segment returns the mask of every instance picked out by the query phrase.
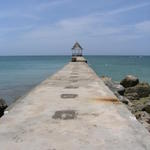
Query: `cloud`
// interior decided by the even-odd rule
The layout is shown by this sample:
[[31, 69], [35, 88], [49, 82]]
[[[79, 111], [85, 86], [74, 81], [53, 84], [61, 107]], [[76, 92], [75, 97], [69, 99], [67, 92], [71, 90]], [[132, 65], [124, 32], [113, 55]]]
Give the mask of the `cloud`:
[[[140, 8], [145, 7], [150, 5], [150, 3], [142, 3], [144, 4], [139, 4], [132, 6], [125, 7], [101, 13], [102, 12], [93, 12], [84, 16], [80, 16], [65, 19], [65, 17], [56, 19], [59, 20], [53, 23], [49, 22], [37, 24], [33, 27], [25, 28], [18, 28], [18, 31], [21, 31], [21, 34], [16, 35], [18, 40], [19, 41], [15, 42], [15, 37], [9, 44], [10, 48], [14, 47], [17, 49], [33, 49], [38, 50], [42, 53], [42, 49], [51, 50], [56, 50], [66, 48], [69, 44], [71, 48], [73, 42], [77, 40], [84, 44], [84, 47], [95, 48], [100, 48], [109, 49], [121, 47], [125, 49], [126, 45], [130, 46], [132, 40], [136, 40], [146, 35], [150, 35], [150, 22], [149, 20], [136, 23], [134, 22], [121, 25], [118, 20], [116, 20], [115, 16], [122, 13], [128, 13], [128, 11], [135, 10]], [[70, 0], [57, 0], [55, 1], [50, 1], [46, 3], [42, 3], [36, 7], [38, 11], [42, 11], [54, 6], [58, 6], [65, 3]], [[3, 30], [9, 32], [17, 31], [17, 28]], [[26, 17], [34, 16], [35, 12]], [[26, 12], [20, 15], [26, 15]]]
[[117, 34], [117, 35], [125, 32], [128, 30], [129, 26], [119, 26], [112, 27], [109, 25], [107, 25], [107, 20], [106, 22], [105, 17], [100, 19], [95, 15], [91, 14], [93, 15], [84, 16], [75, 18], [63, 19], [55, 23], [38, 27], [35, 28], [28, 32], [24, 33], [23, 38], [30, 39], [38, 39], [40, 40], [44, 38], [44, 39], [48, 38], [46, 39], [58, 40], [58, 39], [62, 40], [62, 36], [64, 40], [64, 38], [71, 39], [73, 40], [74, 39], [82, 37], [82, 38], [87, 36], [91, 38], [94, 38], [102, 36], [111, 36]]
[[27, 25], [29, 26], [25, 26], [11, 27], [6, 27], [0, 28], [0, 33], [4, 32], [8, 32], [6, 33], [16, 31], [20, 30], [18, 31], [23, 31], [27, 30], [32, 29], [33, 26], [31, 25]]
[[1, 10], [0, 15], [0, 19], [6, 19], [10, 18], [8, 19], [13, 18], [20, 18], [34, 20], [39, 20], [40, 18], [36, 15], [28, 13], [23, 11], [20, 13], [20, 11], [12, 10], [11, 11], [7, 11], [3, 12]]
[[113, 10], [115, 11], [110, 12], [110, 14], [116, 14], [124, 12], [126, 12], [137, 9], [148, 6], [150, 6], [150, 2], [146, 3], [143, 3], [131, 6], [119, 9]]
[[[77, 40], [82, 42], [80, 43], [84, 43], [84, 47], [88, 47], [87, 49], [93, 48], [94, 49], [102, 47], [105, 49], [120, 48], [122, 47], [124, 49], [135, 42], [131, 43], [131, 41], [134, 41], [139, 39], [144, 36], [145, 36], [145, 33], [143, 33], [143, 29], [145, 32], [150, 29], [149, 28], [149, 21], [140, 22], [136, 24], [128, 25], [119, 25], [113, 26], [109, 25], [105, 19], [104, 17], [104, 21], [102, 17], [100, 20], [97, 16], [93, 16], [89, 15], [89, 16], [80, 17], [76, 18], [64, 19], [53, 24], [52, 24], [45, 26], [38, 27], [28, 31], [22, 35], [23, 36], [19, 39], [24, 42], [19, 42], [21, 48], [25, 45], [26, 49], [30, 49], [28, 48], [31, 47], [34, 49], [46, 49], [57, 50], [67, 46], [68, 45], [72, 46], [71, 44]], [[64, 49], [64, 53], [67, 54], [67, 50], [65, 51]], [[123, 46], [126, 42], [127, 46]], [[88, 45], [91, 44], [92, 46]], [[60, 54], [62, 54], [61, 51]]]
[[146, 21], [144, 21], [136, 24], [135, 26], [138, 33], [149, 34], [150, 32], [150, 20]]
[[27, 25], [29, 26], [25, 26], [11, 27], [1, 27], [0, 30], [0, 38], [2, 42], [2, 38], [4, 40], [9, 40], [7, 39], [13, 36], [15, 38], [17, 36], [23, 35], [21, 34], [24, 33], [32, 29], [33, 26], [31, 25]]
[[124, 7], [117, 9], [111, 10], [106, 12], [100, 13], [99, 12], [95, 13], [95, 15], [104, 16], [112, 15], [116, 15], [121, 13], [125, 13], [126, 12], [131, 11], [144, 7], [150, 6], [150, 2], [146, 2], [148, 3], [142, 3], [134, 5], [128, 6], [129, 7]]
[[51, 0], [44, 3], [40, 3], [42, 4], [37, 5], [36, 9], [37, 11], [41, 11], [46, 10], [52, 7], [55, 7], [70, 1], [71, 0]]
[[37, 21], [41, 19], [41, 16], [39, 14], [38, 15], [36, 11], [43, 11], [55, 6], [55, 7], [68, 2], [72, 0], [50, 0], [50, 1], [39, 3], [34, 4], [36, 5], [32, 5], [29, 7], [26, 6], [26, 9], [23, 8], [22, 10], [20, 5], [20, 9], [13, 9], [15, 8], [5, 11], [0, 10], [0, 19], [4, 19], [17, 18], [17, 19], [20, 18], [29, 19], [33, 21]]

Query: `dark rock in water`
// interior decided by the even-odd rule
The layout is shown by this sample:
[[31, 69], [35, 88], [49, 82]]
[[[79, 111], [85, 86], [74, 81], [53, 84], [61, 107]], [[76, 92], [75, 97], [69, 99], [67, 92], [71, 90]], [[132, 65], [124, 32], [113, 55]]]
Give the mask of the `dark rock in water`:
[[125, 88], [130, 87], [136, 86], [139, 82], [139, 79], [137, 77], [130, 75], [127, 76], [119, 83], [125, 87]]
[[8, 107], [6, 103], [3, 99], [0, 98], [0, 117], [3, 116], [4, 112], [4, 110]]
[[147, 83], [140, 83], [135, 86], [133, 87], [126, 88], [125, 92], [125, 96], [131, 100], [136, 100], [140, 98], [147, 97], [150, 95], [150, 85]]
[[112, 81], [112, 79], [107, 77], [102, 77], [102, 79], [104, 82], [110, 89], [111, 90], [114, 92], [118, 92], [120, 95], [124, 95], [125, 89], [123, 86], [116, 82]]

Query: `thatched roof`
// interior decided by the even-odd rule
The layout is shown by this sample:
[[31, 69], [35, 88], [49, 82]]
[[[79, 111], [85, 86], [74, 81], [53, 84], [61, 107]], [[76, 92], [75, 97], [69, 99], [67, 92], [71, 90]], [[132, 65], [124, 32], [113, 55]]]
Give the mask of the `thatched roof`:
[[76, 42], [73, 47], [72, 50], [77, 49], [81, 49], [82, 50], [83, 49], [78, 42]]

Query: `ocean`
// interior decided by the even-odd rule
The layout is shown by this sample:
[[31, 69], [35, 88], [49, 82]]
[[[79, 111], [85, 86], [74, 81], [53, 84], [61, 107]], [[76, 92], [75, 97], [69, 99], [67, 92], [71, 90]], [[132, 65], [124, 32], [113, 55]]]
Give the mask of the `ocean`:
[[[49, 76], [53, 74], [60, 69], [66, 64], [70, 61], [71, 57], [69, 56], [0, 56], [0, 97], [4, 98], [9, 106], [12, 103], [18, 98], [26, 93], [38, 84]], [[119, 82], [122, 79], [127, 75], [130, 74], [137, 76], [138, 76], [141, 81], [148, 82], [150, 83], [150, 56], [84, 56], [88, 59], [88, 64], [92, 67], [99, 76], [108, 76], [112, 78], [114, 80]]]

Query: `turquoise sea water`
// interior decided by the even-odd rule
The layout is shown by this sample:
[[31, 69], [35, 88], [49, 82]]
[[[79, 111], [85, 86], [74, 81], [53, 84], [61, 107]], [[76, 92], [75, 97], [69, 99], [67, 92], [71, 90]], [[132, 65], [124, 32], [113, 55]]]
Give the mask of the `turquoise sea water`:
[[[2, 97], [6, 100], [8, 104], [10, 104], [17, 98], [21, 96], [27, 92], [32, 88], [50, 75], [51, 75], [61, 68], [70, 61], [71, 57], [69, 56], [1, 56], [0, 59], [0, 97]], [[88, 63], [96, 72], [99, 76], [103, 76], [103, 75], [112, 77], [113, 80], [120, 81], [124, 76], [128, 74], [132, 74], [137, 76], [143, 81], [149, 82], [150, 84], [150, 57], [132, 56], [86, 56]]]

